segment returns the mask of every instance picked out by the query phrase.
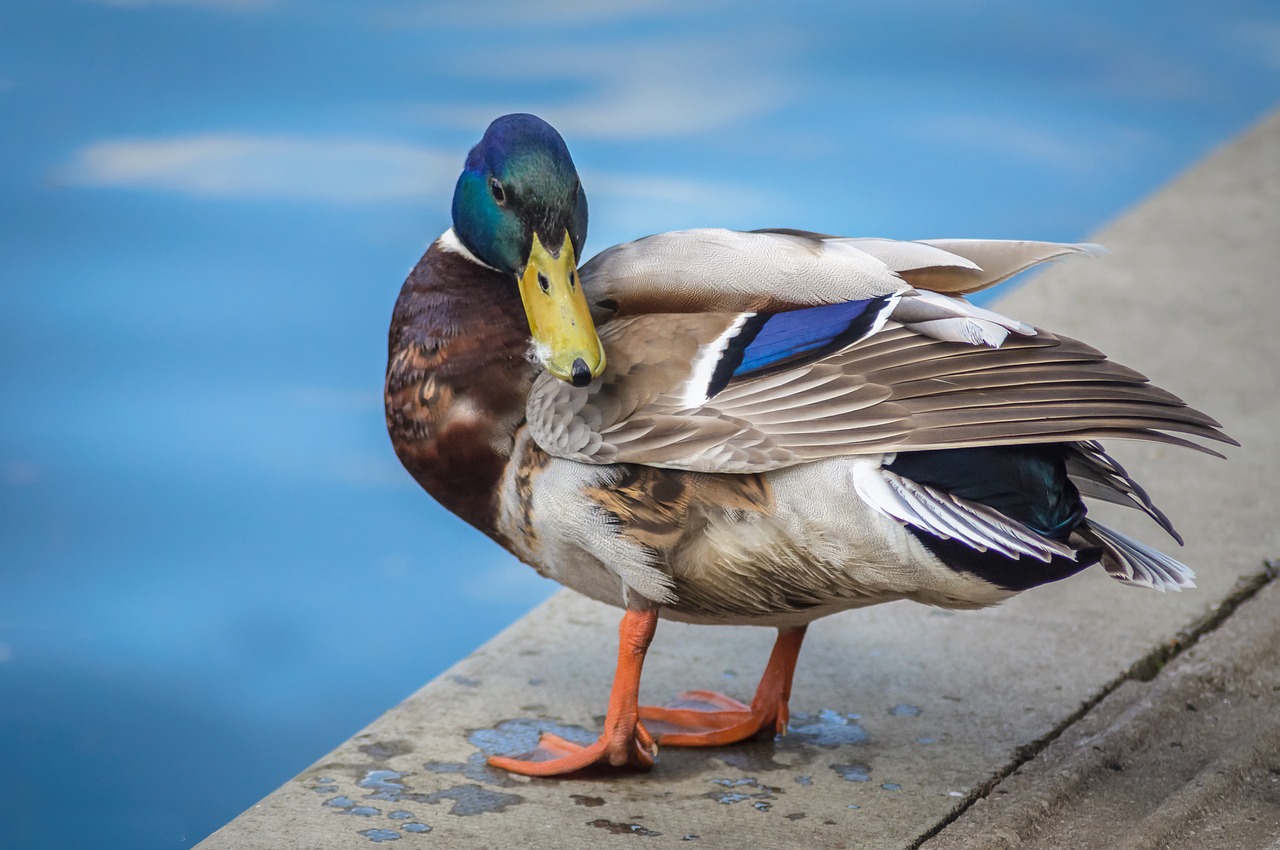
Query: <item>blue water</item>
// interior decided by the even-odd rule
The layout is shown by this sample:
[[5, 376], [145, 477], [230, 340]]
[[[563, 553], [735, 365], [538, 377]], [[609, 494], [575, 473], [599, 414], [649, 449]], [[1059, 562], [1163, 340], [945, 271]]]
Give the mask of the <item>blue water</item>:
[[[591, 248], [678, 226], [795, 226], [863, 235], [1080, 238], [1250, 123], [1280, 98], [1280, 20], [1271, 3], [1167, 3], [1157, 11], [1108, 3], [814, 4], [805, 11], [761, 1], [739, 15], [650, 4], [590, 5], [544, 21], [521, 16], [525, 3], [494, 2], [482, 27], [458, 4], [304, 2], [18, 0], [0, 5], [0, 613], [0, 847], [118, 849], [189, 847], [299, 771], [555, 590], [434, 504], [400, 471], [384, 434], [380, 397], [387, 320], [401, 281], [428, 242], [445, 228], [452, 176], [488, 117], [511, 108], [538, 109], [565, 129], [593, 202]], [[532, 31], [549, 46], [534, 64], [493, 46]]]

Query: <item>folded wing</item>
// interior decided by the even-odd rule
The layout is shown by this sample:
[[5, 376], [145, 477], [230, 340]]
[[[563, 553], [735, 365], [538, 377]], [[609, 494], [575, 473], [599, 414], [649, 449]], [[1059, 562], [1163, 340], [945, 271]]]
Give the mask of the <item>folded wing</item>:
[[[1229, 442], [1214, 420], [1081, 342], [1051, 334], [973, 305], [951, 293], [975, 291], [1047, 259], [1096, 250], [1093, 246], [971, 240], [904, 242], [880, 239], [845, 239], [792, 231], [749, 233], [709, 230], [663, 234], [605, 251], [582, 269], [583, 284], [599, 312], [612, 316], [599, 327], [609, 363], [603, 375], [586, 388], [575, 388], [546, 374], [537, 379], [527, 409], [533, 437], [553, 455], [588, 463], [630, 463], [709, 472], [749, 473], [840, 455], [1127, 437], [1201, 447], [1186, 437]], [[1149, 500], [1103, 455], [1084, 451], [1072, 474], [1150, 512]]]

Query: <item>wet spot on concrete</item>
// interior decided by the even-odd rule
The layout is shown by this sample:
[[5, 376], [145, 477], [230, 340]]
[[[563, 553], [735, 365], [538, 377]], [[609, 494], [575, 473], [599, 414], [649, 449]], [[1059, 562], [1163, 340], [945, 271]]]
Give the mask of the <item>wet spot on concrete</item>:
[[[405, 793], [403, 785], [398, 781], [407, 774], [379, 770], [366, 772], [365, 778], [358, 783], [361, 787], [374, 790], [365, 797], [393, 800], [404, 798], [426, 801], [426, 795]], [[382, 817], [382, 809], [373, 806], [359, 805], [348, 796], [340, 795], [324, 801], [322, 805], [336, 810], [335, 814], [364, 818]], [[432, 830], [430, 826], [413, 820], [414, 814], [400, 808], [385, 814], [386, 818], [393, 822], [401, 821], [400, 828], [407, 832], [426, 832]], [[377, 843], [397, 840], [403, 836], [394, 829], [372, 828], [358, 831], [359, 834]], [[326, 787], [337, 788], [335, 783]]]
[[413, 749], [412, 745], [402, 739], [383, 742], [373, 742], [359, 746], [360, 751], [372, 759], [383, 760], [411, 753]]
[[794, 821], [805, 819], [807, 815], [804, 813], [797, 812], [786, 814], [784, 817], [789, 820]]
[[483, 753], [476, 753], [469, 757], [467, 763], [443, 762], [428, 762], [423, 765], [426, 770], [439, 774], [459, 774], [472, 781], [502, 787], [509, 786], [515, 784], [508, 773], [489, 766], [487, 762], [487, 756]]
[[599, 819], [587, 822], [588, 826], [604, 829], [613, 834], [629, 834], [647, 837], [655, 837], [661, 835], [661, 833], [650, 830], [637, 823], [623, 823], [610, 821], [606, 819]]
[[327, 794], [337, 792], [337, 784], [330, 784], [328, 785], [319, 785], [313, 786], [311, 790], [318, 794]]
[[881, 788], [888, 791], [897, 791], [901, 790], [901, 785], [897, 783], [887, 783], [882, 783]]
[[398, 840], [402, 837], [396, 830], [384, 829], [367, 829], [359, 831], [359, 834], [377, 843]]
[[454, 683], [464, 687], [472, 688], [477, 687], [481, 684], [480, 680], [473, 679], [458, 675], [453, 675], [448, 678]]
[[596, 807], [604, 805], [606, 801], [601, 797], [575, 794], [570, 797], [576, 805], [588, 807]]
[[346, 796], [337, 796], [324, 802], [323, 805], [327, 807], [340, 808], [350, 808], [356, 804]]
[[390, 770], [369, 770], [358, 783], [359, 787], [369, 790], [368, 798], [393, 801], [399, 799], [404, 795], [405, 787], [400, 781], [405, 775], [404, 773]]
[[816, 746], [829, 749], [865, 743], [870, 738], [861, 725], [855, 722], [860, 717], [855, 714], [846, 714], [830, 710], [823, 710], [815, 716], [804, 714], [793, 714], [788, 735], [782, 741], [783, 745], [795, 744]]
[[904, 704], [898, 704], [888, 709], [888, 714], [892, 716], [901, 717], [912, 717], [920, 715], [921, 711], [920, 707]]
[[510, 794], [488, 790], [478, 785], [460, 785], [427, 795], [424, 802], [434, 804], [448, 800], [454, 803], [448, 814], [459, 816], [468, 816], [500, 812], [509, 806], [522, 802], [524, 798], [518, 795]]
[[549, 732], [577, 744], [588, 745], [597, 741], [597, 734], [583, 728], [534, 718], [520, 718], [503, 721], [491, 728], [478, 729], [468, 732], [467, 740], [486, 756], [496, 755], [517, 756], [535, 751], [542, 733]]
[[865, 765], [857, 764], [830, 764], [831, 769], [844, 780], [855, 782], [868, 782], [870, 779], [870, 768]]
[[356, 784], [370, 793], [364, 795], [366, 799], [370, 799], [396, 803], [405, 801], [416, 802], [426, 802], [426, 796], [420, 793], [413, 793], [407, 790], [401, 779], [412, 774], [402, 772], [378, 769], [380, 770], [366, 770], [364, 777]]
[[459, 774], [473, 782], [508, 788], [516, 783], [508, 773], [488, 766], [487, 760], [490, 755], [501, 755], [519, 757], [535, 750], [542, 732], [550, 732], [575, 743], [590, 744], [596, 740], [597, 735], [582, 728], [534, 718], [522, 718], [500, 722], [495, 727], [470, 730], [466, 738], [479, 752], [473, 754], [464, 762], [427, 762], [423, 765], [426, 770], [439, 774]]
[[730, 679], [736, 679], [738, 675], [737, 671], [730, 669], [725, 669], [722, 674], [723, 678]]
[[915, 740], [920, 744], [927, 745], [932, 744], [936, 742], [935, 738], [929, 737], [919, 737]]
[[530, 678], [527, 683], [531, 686], [537, 687], [543, 685], [545, 681], [543, 678]]
[[763, 784], [753, 777], [736, 779], [714, 779], [709, 781], [726, 788], [741, 789], [728, 792], [713, 791], [703, 795], [720, 803], [728, 805], [750, 800], [753, 808], [762, 811], [769, 811], [778, 794], [784, 793], [782, 788]]
[[380, 810], [376, 808], [367, 806], [359, 806], [346, 809], [341, 813], [361, 817], [373, 817], [381, 814]]
[[801, 775], [795, 777], [796, 783], [800, 785], [809, 786], [813, 784], [813, 778], [809, 775]]

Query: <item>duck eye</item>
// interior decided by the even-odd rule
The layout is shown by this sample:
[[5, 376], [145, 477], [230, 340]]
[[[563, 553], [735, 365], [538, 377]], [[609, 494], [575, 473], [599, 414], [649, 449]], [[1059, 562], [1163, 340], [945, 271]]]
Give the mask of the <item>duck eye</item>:
[[507, 198], [505, 189], [497, 178], [491, 177], [489, 181], [489, 187], [491, 194], [496, 202], [500, 205], [505, 205]]

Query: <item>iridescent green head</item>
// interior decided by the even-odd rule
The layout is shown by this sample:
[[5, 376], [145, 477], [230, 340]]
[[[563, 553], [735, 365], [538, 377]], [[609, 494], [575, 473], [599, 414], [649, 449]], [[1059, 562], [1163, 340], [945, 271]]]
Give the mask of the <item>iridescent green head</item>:
[[560, 134], [544, 121], [530, 114], [511, 114], [496, 119], [470, 153], [456, 187], [452, 207], [454, 231], [464, 246], [484, 263], [517, 278], [538, 355], [551, 374], [581, 387], [604, 370], [604, 356], [580, 287], [575, 265], [586, 239], [588, 216], [586, 198], [570, 154]]
[[452, 208], [455, 232], [468, 250], [494, 268], [515, 274], [523, 268], [535, 233], [544, 245], [559, 247], [567, 231], [576, 254], [580, 257], [587, 230], [587, 201], [568, 148], [559, 133], [542, 119], [528, 113], [502, 116], [491, 123], [481, 141], [471, 150], [455, 191]]

